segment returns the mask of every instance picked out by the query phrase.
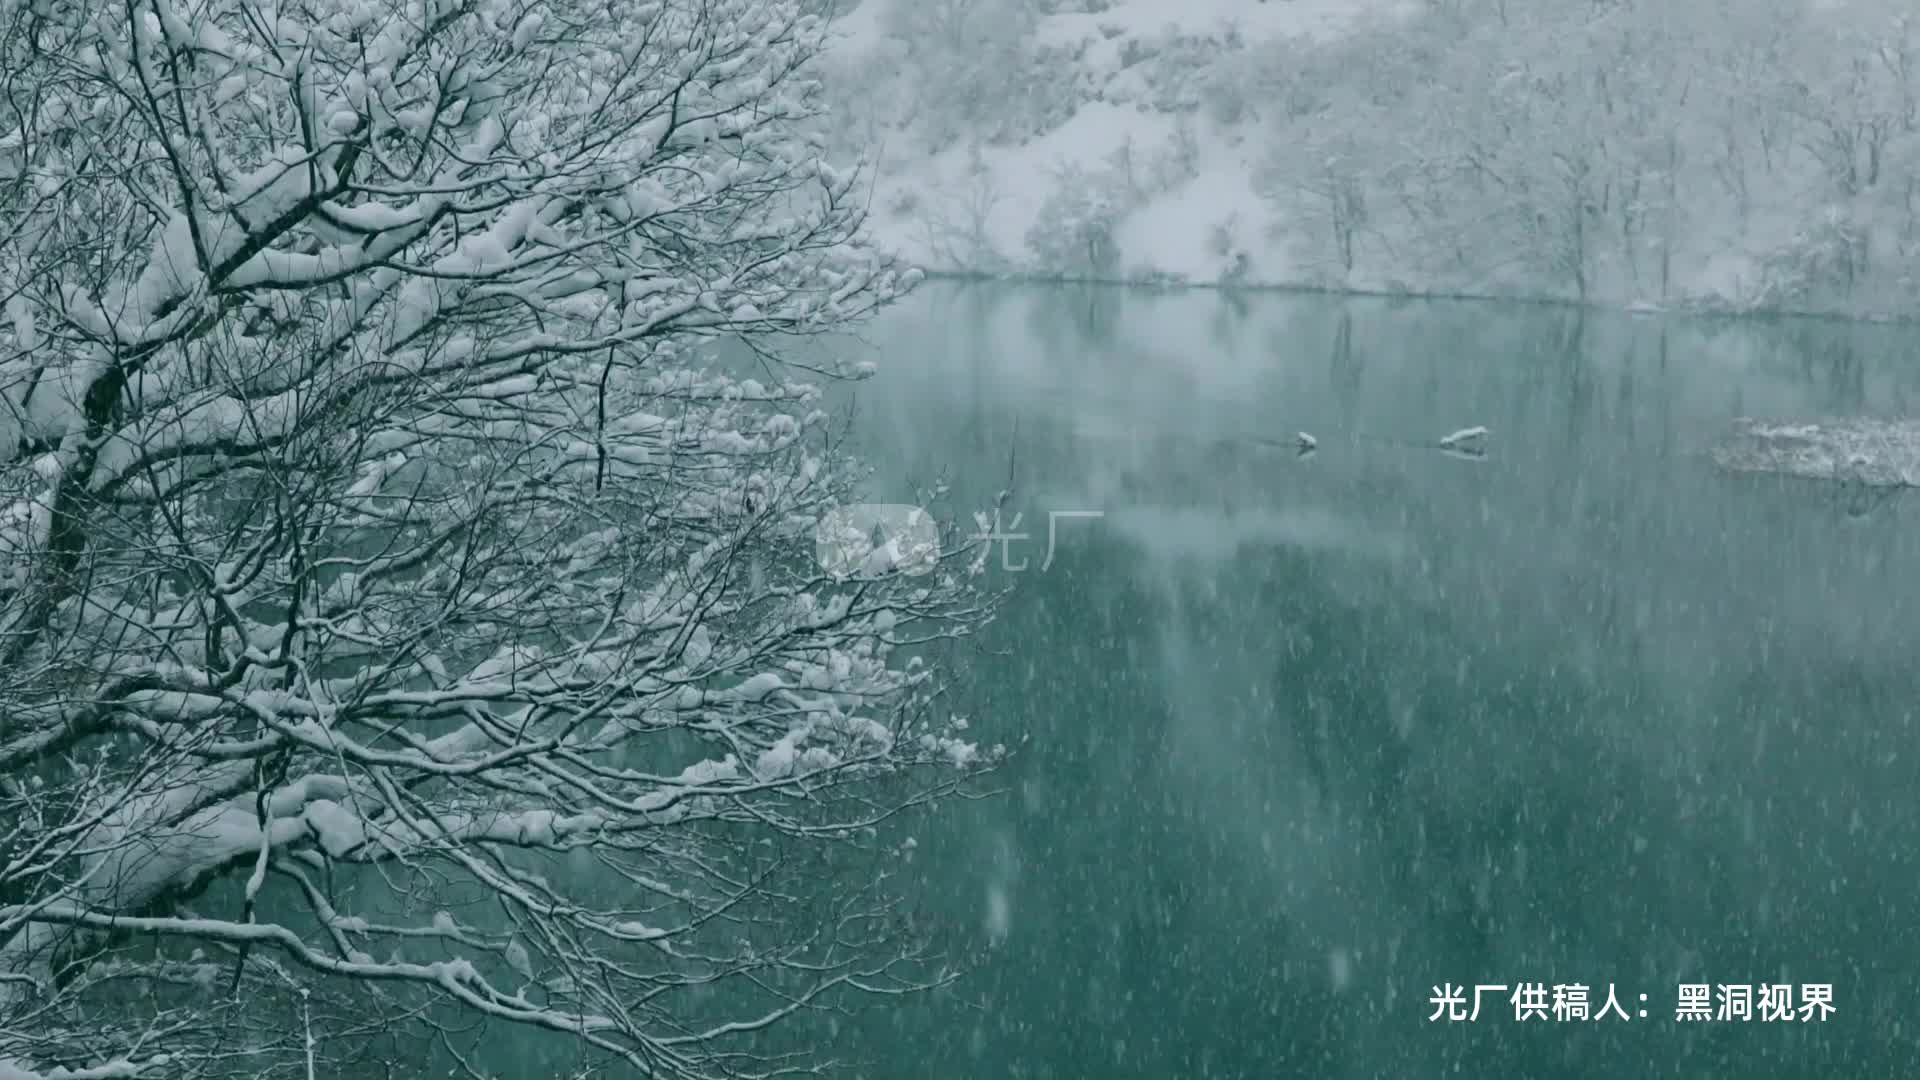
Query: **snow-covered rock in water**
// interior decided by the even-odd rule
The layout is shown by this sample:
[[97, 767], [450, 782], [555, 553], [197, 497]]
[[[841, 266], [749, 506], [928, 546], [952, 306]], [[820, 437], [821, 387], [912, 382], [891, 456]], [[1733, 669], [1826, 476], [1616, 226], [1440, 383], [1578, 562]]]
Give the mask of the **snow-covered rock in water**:
[[1920, 486], [1920, 419], [1881, 420], [1857, 418], [1811, 423], [1781, 423], [1742, 418], [1735, 421], [1734, 430], [1710, 450], [1711, 459], [1722, 468], [1744, 472], [1770, 473], [1885, 487]]

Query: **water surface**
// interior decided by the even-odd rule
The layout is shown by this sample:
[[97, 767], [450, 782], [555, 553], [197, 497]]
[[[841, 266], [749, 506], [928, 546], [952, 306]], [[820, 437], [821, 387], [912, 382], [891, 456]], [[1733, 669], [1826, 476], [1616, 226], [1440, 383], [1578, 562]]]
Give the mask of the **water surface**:
[[[1911, 1075], [1919, 1060], [1907, 1008], [1920, 984], [1914, 853], [1920, 846], [1920, 666], [1920, 497], [1867, 502], [1812, 483], [1716, 474], [1702, 450], [1734, 418], [1903, 413], [1920, 395], [1920, 338], [1912, 329], [1815, 322], [1642, 320], [1534, 306], [939, 284], [892, 310], [865, 334], [883, 374], [857, 388], [858, 430], [881, 496], [901, 498], [945, 473], [963, 514], [1014, 488], [1002, 525], [1014, 598], [978, 650], [969, 701], [986, 738], [1030, 739], [1001, 777], [1007, 797], [956, 808], [919, 829], [917, 906], [981, 964], [959, 991], [865, 1017], [849, 1035], [880, 1076], [1324, 1076]], [[1825, 1023], [1677, 1022], [1679, 984], [1830, 983], [1836, 1012]], [[1597, 1011], [1612, 983], [1630, 1020], [1516, 1022], [1504, 995], [1487, 995], [1477, 1022], [1429, 1022], [1435, 985], [1586, 983]], [[1463, 461], [1419, 445], [1471, 424], [1492, 429], [1487, 458]], [[1319, 440], [1311, 458], [1251, 439], [1290, 441], [1301, 430]], [[1046, 569], [1048, 514], [1098, 511], [1103, 517], [1060, 517]]]

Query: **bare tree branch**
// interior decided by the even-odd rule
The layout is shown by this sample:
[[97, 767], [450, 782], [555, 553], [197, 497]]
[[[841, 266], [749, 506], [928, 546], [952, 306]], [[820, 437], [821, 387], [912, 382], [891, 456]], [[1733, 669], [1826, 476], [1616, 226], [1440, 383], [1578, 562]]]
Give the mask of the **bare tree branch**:
[[948, 562], [831, 577], [813, 560], [814, 524], [854, 494], [850, 464], [825, 432], [817, 387], [778, 375], [748, 380], [704, 357], [702, 341], [837, 330], [913, 284], [860, 244], [862, 182], [822, 161], [810, 60], [822, 26], [792, 3], [761, 0], [392, 0], [286, 9], [244, 0], [127, 0], [118, 6], [15, 5], [0, 21], [0, 538], [0, 1070], [78, 1076], [379, 1075], [428, 1044], [469, 1072], [455, 1025], [484, 1021], [562, 1035], [637, 1076], [771, 1076], [826, 1064], [770, 1047], [765, 1030], [856, 997], [942, 986], [956, 971], [898, 916], [886, 831], [994, 763], [943, 710], [937, 644], [979, 626], [992, 607]]

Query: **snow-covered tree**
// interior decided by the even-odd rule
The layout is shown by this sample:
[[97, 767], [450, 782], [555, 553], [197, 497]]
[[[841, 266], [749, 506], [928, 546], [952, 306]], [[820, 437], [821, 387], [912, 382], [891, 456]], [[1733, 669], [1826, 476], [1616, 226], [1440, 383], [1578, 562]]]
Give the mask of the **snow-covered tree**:
[[1120, 268], [1114, 233], [1119, 219], [1126, 210], [1129, 193], [1124, 177], [1117, 168], [1091, 169], [1069, 161], [1058, 168], [1048, 196], [1025, 240], [1036, 264], [1048, 272], [1076, 278], [1109, 279]]
[[1895, 0], [1707, 0], [1689, 4], [1580, 0], [1435, 0], [1402, 19], [1380, 20], [1330, 41], [1271, 47], [1261, 54], [1271, 69], [1263, 185], [1301, 267], [1331, 267], [1330, 279], [1619, 302], [1649, 299], [1893, 312], [1908, 304], [1920, 242], [1920, 187], [1907, 181], [1920, 154], [1920, 20]]
[[839, 328], [913, 283], [860, 245], [858, 176], [821, 160], [809, 60], [821, 23], [790, 0], [132, 0], [119, 4], [23, 0], [0, 14], [0, 679], [0, 1076], [374, 1075], [329, 1058], [438, 1051], [464, 1065], [447, 1033], [477, 1019], [563, 1034], [617, 1075], [755, 1075], [807, 1066], [763, 1039], [764, 1029], [853, 993], [906, 991], [951, 977], [892, 913], [878, 825], [953, 788], [994, 758], [957, 739], [925, 646], [977, 626], [985, 601], [940, 562], [830, 576], [814, 558], [814, 530], [854, 479], [808, 387], [769, 362], [760, 381], [705, 359], [704, 341]]

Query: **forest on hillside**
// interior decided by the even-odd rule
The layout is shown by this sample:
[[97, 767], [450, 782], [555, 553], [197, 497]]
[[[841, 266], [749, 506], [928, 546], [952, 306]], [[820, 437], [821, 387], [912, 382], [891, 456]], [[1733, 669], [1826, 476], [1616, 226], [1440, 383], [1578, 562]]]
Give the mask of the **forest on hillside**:
[[[1211, 252], [1212, 266], [1173, 268], [1180, 276], [1392, 291], [1520, 295], [1603, 302], [1898, 314], [1908, 304], [1920, 242], [1920, 32], [1910, 6], [1890, 0], [1718, 0], [1677, 5], [1659, 0], [1428, 0], [1414, 7], [1380, 7], [1327, 34], [1275, 32], [1295, 3], [1198, 4], [1208, 18], [1113, 0], [864, 0], [875, 34], [841, 64], [848, 140], [887, 147], [881, 181], [898, 216], [922, 220], [927, 261], [941, 268], [1076, 277], [1164, 277], [1155, 243], [1128, 242], [1128, 222], [1221, 171], [1244, 175], [1252, 206], [1192, 199], [1173, 224]], [[1056, 133], [1089, 111], [1136, 129], [1113, 146], [1055, 152]], [[995, 217], [1026, 225], [1010, 235]]]

